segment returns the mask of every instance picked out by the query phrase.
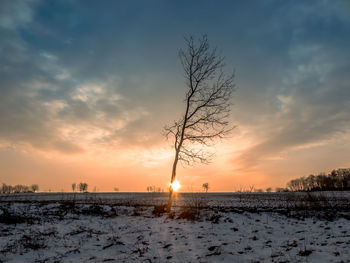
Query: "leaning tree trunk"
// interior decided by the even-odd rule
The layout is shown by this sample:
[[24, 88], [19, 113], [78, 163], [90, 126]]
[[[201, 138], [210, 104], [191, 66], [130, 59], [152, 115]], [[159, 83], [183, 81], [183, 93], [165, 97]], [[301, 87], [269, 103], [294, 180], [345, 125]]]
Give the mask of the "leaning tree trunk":
[[173, 201], [174, 195], [174, 191], [172, 185], [174, 183], [176, 176], [176, 170], [178, 159], [179, 152], [177, 150], [176, 152], [175, 159], [173, 164], [172, 173], [170, 184], [169, 193], [169, 198], [167, 206], [167, 213], [170, 213]]
[[174, 163], [173, 163], [171, 180], [170, 184], [168, 205], [167, 206], [167, 213], [170, 213], [174, 196], [174, 191], [172, 185], [175, 180], [176, 176], [176, 172], [177, 164], [179, 160], [179, 155], [183, 144], [184, 138], [185, 129], [187, 121], [189, 109], [190, 100], [192, 95], [191, 95], [187, 98], [186, 103], [186, 109], [182, 126], [181, 130], [181, 134], [177, 146], [175, 143], [175, 150], [176, 148]]

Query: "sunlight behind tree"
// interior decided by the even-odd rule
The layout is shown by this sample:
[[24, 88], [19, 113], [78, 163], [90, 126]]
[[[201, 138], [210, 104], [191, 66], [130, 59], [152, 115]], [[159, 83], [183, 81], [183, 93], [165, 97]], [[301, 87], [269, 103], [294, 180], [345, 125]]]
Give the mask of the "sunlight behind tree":
[[181, 187], [180, 183], [175, 179], [173, 183], [170, 184], [170, 185], [173, 190], [173, 191], [177, 192]]

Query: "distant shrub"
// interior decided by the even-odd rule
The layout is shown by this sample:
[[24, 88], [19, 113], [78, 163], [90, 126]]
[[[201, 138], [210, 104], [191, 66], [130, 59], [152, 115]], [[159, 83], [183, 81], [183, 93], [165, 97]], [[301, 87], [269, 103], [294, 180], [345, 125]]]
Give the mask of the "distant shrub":
[[88, 184], [83, 182], [82, 181], [79, 185], [79, 191], [82, 192], [87, 192], [88, 190]]
[[151, 186], [147, 186], [147, 192], [159, 193], [164, 192], [164, 189], [160, 188], [162, 187]]
[[35, 184], [31, 185], [31, 189], [34, 193], [35, 192], [39, 190], [39, 188], [38, 184]]
[[202, 186], [205, 192], [208, 192], [209, 188], [209, 183], [204, 183]]
[[23, 185], [19, 184], [14, 186], [10, 185], [6, 185], [4, 182], [0, 188], [0, 193], [8, 194], [13, 193], [30, 193], [35, 192], [39, 190], [39, 188], [38, 184], [34, 184], [30, 186]]

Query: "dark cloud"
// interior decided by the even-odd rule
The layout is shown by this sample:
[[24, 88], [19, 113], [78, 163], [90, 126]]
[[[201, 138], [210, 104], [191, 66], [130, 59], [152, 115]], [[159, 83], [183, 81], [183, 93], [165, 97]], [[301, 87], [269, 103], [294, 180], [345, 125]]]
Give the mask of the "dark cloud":
[[269, 93], [270, 97], [276, 100], [274, 104], [275, 110], [273, 113], [262, 113], [257, 116], [263, 117], [263, 121], [253, 128], [260, 136], [261, 141], [243, 154], [239, 159], [243, 166], [250, 167], [257, 165], [266, 159], [278, 157], [289, 151], [304, 147], [310, 147], [321, 144], [331, 144], [332, 140], [345, 133], [350, 129], [350, 78], [348, 74], [350, 67], [348, 51], [342, 49], [336, 50], [337, 46], [331, 45], [328, 43], [319, 48], [314, 49], [306, 46], [299, 53], [291, 52], [296, 65], [288, 70], [284, 82], [285, 88], [282, 93]]

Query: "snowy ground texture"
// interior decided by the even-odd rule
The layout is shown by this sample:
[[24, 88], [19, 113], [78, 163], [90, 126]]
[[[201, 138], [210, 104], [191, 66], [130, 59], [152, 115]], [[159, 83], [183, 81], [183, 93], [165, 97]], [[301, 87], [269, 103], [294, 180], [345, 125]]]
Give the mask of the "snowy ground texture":
[[[75, 201], [17, 202], [4, 201], [0, 203], [0, 262], [350, 262], [350, 211], [345, 206], [320, 208], [317, 202], [318, 211], [311, 207], [304, 209], [296, 206], [294, 210], [289, 207], [285, 209], [247, 208], [208, 206], [201, 200], [192, 200], [193, 207], [176, 206], [171, 216], [161, 213], [154, 213], [154, 206], [105, 204], [99, 201], [80, 203]], [[326, 204], [323, 199], [322, 204]]]

